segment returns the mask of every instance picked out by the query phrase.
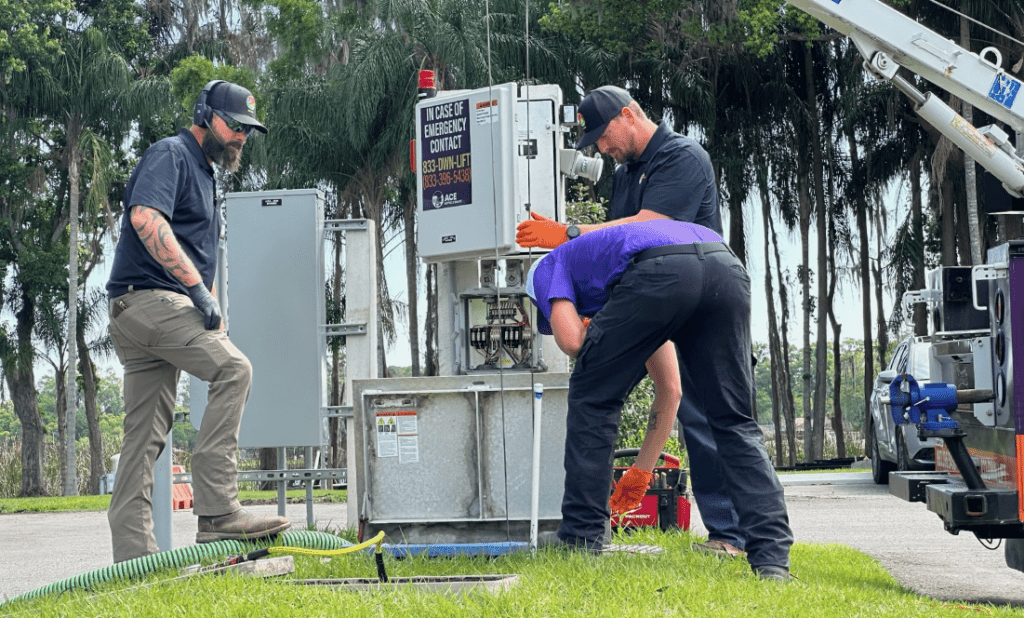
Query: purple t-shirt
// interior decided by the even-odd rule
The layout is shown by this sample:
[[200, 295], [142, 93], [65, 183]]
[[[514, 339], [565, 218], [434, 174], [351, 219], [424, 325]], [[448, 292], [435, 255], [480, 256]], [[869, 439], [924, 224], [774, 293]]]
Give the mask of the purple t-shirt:
[[571, 301], [580, 315], [592, 316], [607, 302], [612, 287], [617, 283], [635, 255], [646, 249], [661, 246], [723, 241], [722, 237], [710, 229], [694, 224], [665, 219], [637, 222], [604, 228], [584, 234], [560, 246], [539, 261], [533, 276], [534, 299], [545, 320], [550, 321], [551, 300], [562, 298]]

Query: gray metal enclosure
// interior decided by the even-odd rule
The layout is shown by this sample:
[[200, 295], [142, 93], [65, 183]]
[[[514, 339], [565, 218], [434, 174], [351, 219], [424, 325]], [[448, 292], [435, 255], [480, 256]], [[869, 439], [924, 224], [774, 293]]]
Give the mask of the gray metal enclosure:
[[[442, 377], [360, 380], [353, 382], [353, 408], [356, 424], [355, 448], [362, 467], [355, 471], [362, 494], [358, 503], [364, 538], [384, 529], [394, 540], [415, 543], [475, 542], [505, 540], [527, 541], [530, 514], [533, 429], [533, 396], [530, 373]], [[537, 373], [532, 379], [544, 385], [539, 518], [542, 530], [553, 530], [560, 520], [564, 478], [563, 458], [567, 408], [568, 373]]]
[[[227, 193], [229, 276], [229, 332], [231, 340], [249, 359], [253, 368], [253, 380], [240, 431], [240, 448], [270, 447], [319, 446], [321, 442], [321, 411], [326, 405], [326, 379], [324, 326], [324, 230], [323, 195], [316, 189]], [[193, 377], [191, 384], [191, 422], [199, 428], [206, 402], [207, 384]]]

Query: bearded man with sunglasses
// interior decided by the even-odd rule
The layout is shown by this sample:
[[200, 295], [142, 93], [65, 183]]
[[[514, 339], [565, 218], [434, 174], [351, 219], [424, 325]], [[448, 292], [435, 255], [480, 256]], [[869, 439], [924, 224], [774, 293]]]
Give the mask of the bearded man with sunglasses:
[[110, 336], [124, 369], [125, 433], [108, 519], [112, 533], [114, 562], [120, 562], [158, 552], [152, 528], [153, 469], [172, 425], [177, 384], [182, 370], [209, 383], [208, 400], [192, 457], [193, 511], [199, 517], [197, 539], [199, 543], [231, 539], [256, 539], [279, 533], [291, 525], [284, 517], [258, 517], [242, 509], [238, 500], [236, 451], [243, 409], [249, 393], [252, 369], [247, 357], [228, 340], [213, 287], [220, 227], [215, 201], [214, 164], [229, 171], [238, 171], [242, 149], [253, 131], [268, 132], [255, 116], [255, 99], [250, 91], [233, 83], [217, 80], [207, 83], [196, 102], [192, 126], [149, 147], [125, 185], [121, 231], [107, 288], [110, 301]]

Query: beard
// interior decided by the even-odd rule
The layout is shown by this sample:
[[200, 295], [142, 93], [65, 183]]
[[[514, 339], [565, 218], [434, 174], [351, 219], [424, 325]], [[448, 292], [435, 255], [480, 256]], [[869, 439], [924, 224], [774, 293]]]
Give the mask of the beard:
[[203, 138], [201, 147], [205, 155], [219, 166], [233, 173], [239, 170], [242, 146], [242, 142], [238, 141], [225, 142], [220, 139], [212, 129], [208, 129]]

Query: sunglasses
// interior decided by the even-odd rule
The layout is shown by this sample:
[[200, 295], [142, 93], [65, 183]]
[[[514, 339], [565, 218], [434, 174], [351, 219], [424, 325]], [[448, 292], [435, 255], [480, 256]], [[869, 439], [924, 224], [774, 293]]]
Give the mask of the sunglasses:
[[229, 129], [237, 133], [244, 133], [247, 138], [255, 129], [255, 126], [242, 123], [214, 109], [214, 113], [222, 119]]

